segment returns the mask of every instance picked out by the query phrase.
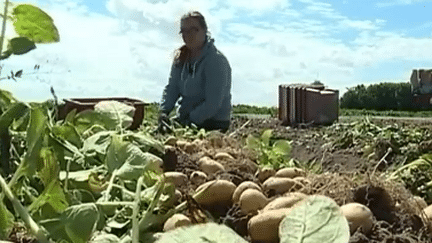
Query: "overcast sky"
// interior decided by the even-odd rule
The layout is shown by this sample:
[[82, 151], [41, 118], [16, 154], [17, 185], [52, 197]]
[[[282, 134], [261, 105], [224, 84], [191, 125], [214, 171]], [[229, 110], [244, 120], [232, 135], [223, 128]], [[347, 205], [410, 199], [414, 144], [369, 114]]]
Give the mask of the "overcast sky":
[[[412, 0], [341, 0], [324, 2], [313, 0], [236, 0], [230, 1], [202, 0], [32, 0], [28, 2], [41, 8], [51, 16], [60, 33], [60, 43], [39, 45], [36, 49], [25, 55], [12, 57], [3, 62], [2, 78], [12, 70], [24, 69], [24, 73], [31, 73], [36, 63], [40, 65], [39, 73], [25, 76], [17, 82], [1, 79], [0, 88], [10, 91], [19, 99], [25, 101], [43, 101], [52, 97], [49, 91], [51, 85], [59, 98], [110, 97], [128, 97], [140, 99], [146, 102], [160, 101], [163, 89], [167, 82], [174, 51], [183, 44], [179, 31], [179, 18], [189, 10], [198, 10], [205, 16], [216, 47], [226, 55], [232, 68], [232, 104], [246, 104], [262, 106], [277, 106], [278, 84], [307, 83], [319, 80], [332, 89], [338, 89], [341, 95], [349, 88], [357, 85], [384, 82], [408, 82], [413, 68], [432, 68], [432, 1]], [[9, 24], [8, 33], [12, 35], [11, 28]]]

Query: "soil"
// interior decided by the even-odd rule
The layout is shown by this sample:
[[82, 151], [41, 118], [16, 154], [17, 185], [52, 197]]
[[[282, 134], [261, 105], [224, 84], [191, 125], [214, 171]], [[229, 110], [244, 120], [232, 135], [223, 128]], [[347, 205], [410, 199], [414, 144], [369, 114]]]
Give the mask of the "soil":
[[[388, 168], [389, 164], [399, 162], [404, 159], [395, 155], [386, 157], [387, 164], [383, 166], [377, 163], [385, 153], [378, 154], [375, 159], [366, 159], [361, 153], [362, 144], [351, 144], [345, 148], [331, 146], [335, 133], [324, 126], [288, 127], [282, 125], [280, 121], [274, 118], [268, 119], [250, 119], [243, 117], [237, 117], [232, 120], [231, 128], [224, 134], [215, 133], [204, 146], [209, 150], [188, 153], [175, 146], [176, 160], [174, 166], [171, 160], [171, 170], [182, 172], [189, 177], [193, 171], [199, 170], [198, 162], [199, 158], [205, 155], [213, 158], [215, 153], [222, 151], [228, 152], [233, 151], [232, 155], [238, 156], [232, 160], [219, 162], [224, 165], [225, 171], [209, 175], [206, 181], [217, 179], [226, 179], [237, 185], [244, 181], [252, 181], [261, 184], [255, 175], [258, 168], [256, 161], [251, 154], [240, 145], [249, 134], [260, 135], [264, 129], [271, 128], [274, 132], [273, 139], [286, 139], [292, 141], [292, 158], [310, 165], [320, 165], [323, 173], [317, 174], [310, 173], [306, 178], [311, 182], [307, 188], [307, 194], [319, 194], [329, 196], [341, 205], [351, 202], [361, 203], [369, 207], [375, 216], [372, 232], [366, 235], [358, 231], [349, 238], [351, 243], [370, 242], [394, 242], [398, 243], [413, 242], [432, 242], [432, 238], [425, 219], [418, 216], [421, 209], [417, 206], [409, 203], [414, 195], [401, 185], [380, 180], [378, 174]], [[199, 209], [210, 213], [214, 221], [228, 225], [248, 241], [252, 242], [248, 236], [247, 227], [247, 222], [254, 215], [246, 215], [240, 212], [238, 204], [233, 205]], [[419, 121], [412, 120], [406, 121], [400, 119], [374, 120], [373, 122], [381, 125], [396, 124], [406, 127], [432, 127], [432, 122], [423, 120]], [[184, 195], [194, 191], [198, 186], [189, 181], [186, 186], [179, 188]], [[197, 206], [193, 207], [188, 213], [190, 217]], [[391, 145], [383, 143], [383, 149], [386, 150]], [[270, 192], [265, 192], [269, 198], [274, 197]], [[192, 200], [183, 196], [183, 200]]]

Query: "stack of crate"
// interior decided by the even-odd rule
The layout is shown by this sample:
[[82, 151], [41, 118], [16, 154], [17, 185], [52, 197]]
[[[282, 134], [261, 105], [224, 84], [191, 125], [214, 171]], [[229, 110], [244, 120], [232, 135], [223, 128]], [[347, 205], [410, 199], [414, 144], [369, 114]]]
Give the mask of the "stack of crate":
[[312, 123], [316, 125], [326, 125], [331, 124], [338, 119], [339, 107], [339, 90], [326, 89], [322, 86], [299, 84], [291, 84], [289, 85], [279, 85], [279, 118], [285, 126], [286, 125], [295, 126], [299, 124], [305, 124]]

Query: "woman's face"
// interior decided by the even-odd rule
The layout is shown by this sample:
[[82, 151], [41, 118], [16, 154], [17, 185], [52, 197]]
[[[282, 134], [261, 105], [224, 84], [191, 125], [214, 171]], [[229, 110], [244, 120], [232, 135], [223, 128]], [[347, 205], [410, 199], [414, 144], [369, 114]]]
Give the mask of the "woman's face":
[[205, 39], [206, 35], [206, 31], [202, 28], [197, 19], [190, 17], [191, 18], [187, 18], [181, 22], [181, 30], [180, 32], [182, 35], [183, 40], [187, 48], [191, 50], [195, 50], [199, 49], [203, 46]]

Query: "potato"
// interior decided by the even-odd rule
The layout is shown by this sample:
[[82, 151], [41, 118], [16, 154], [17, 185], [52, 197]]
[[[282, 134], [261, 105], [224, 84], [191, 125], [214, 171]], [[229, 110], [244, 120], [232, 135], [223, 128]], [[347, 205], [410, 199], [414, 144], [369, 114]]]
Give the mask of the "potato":
[[204, 156], [206, 157], [202, 157], [198, 162], [198, 164], [201, 170], [208, 175], [211, 174], [215, 173], [222, 170], [225, 170], [223, 165], [216, 161], [211, 159], [211, 158]]
[[209, 205], [222, 204], [231, 205], [232, 203], [231, 199], [234, 192], [236, 188], [235, 184], [229, 181], [225, 180], [214, 180], [205, 183], [199, 186], [196, 191], [199, 195], [195, 194], [194, 198], [199, 204], [204, 205]]
[[342, 212], [342, 213], [346, 218], [349, 224], [350, 232], [352, 235], [360, 226], [363, 233], [368, 234], [372, 228], [373, 222], [373, 215], [370, 209], [364, 205], [359, 203], [347, 203], [349, 204], [342, 205], [340, 208]]
[[268, 191], [273, 189], [276, 194], [282, 194], [286, 192], [291, 190], [294, 186], [298, 186], [299, 184], [295, 181], [293, 179], [280, 177], [269, 177], [263, 184], [263, 190], [267, 192]]
[[184, 150], [186, 145], [188, 142], [187, 141], [179, 140], [176, 142], [176, 146], [182, 149], [183, 150]]
[[192, 143], [195, 147], [196, 148], [201, 148], [203, 144], [203, 141], [199, 139], [195, 139]]
[[424, 208], [422, 212], [425, 214], [426, 218], [430, 221], [432, 221], [432, 205], [427, 206], [426, 208]]
[[279, 225], [283, 218], [291, 212], [291, 208], [284, 208], [282, 209], [272, 210], [264, 212], [254, 216], [249, 220], [248, 225], [248, 231], [252, 241], [269, 242], [279, 242]]
[[217, 160], [234, 160], [234, 157], [228, 153], [224, 152], [220, 152], [216, 153], [214, 158]]
[[198, 185], [202, 184], [207, 180], [207, 176], [204, 172], [200, 171], [195, 171], [191, 173], [190, 180], [193, 184]]
[[250, 188], [255, 189], [261, 191], [261, 188], [255, 183], [251, 181], [245, 181], [241, 183], [237, 186], [237, 187], [233, 194], [232, 200], [234, 204], [238, 202], [241, 195], [245, 190]]
[[187, 184], [187, 181], [188, 179], [186, 175], [180, 172], [165, 172], [164, 175], [166, 179], [166, 182], [170, 182], [174, 184], [177, 187], [179, 187]]
[[265, 167], [258, 170], [255, 175], [261, 183], [262, 182], [263, 182], [270, 177], [275, 175], [276, 171], [272, 168]]
[[306, 174], [304, 170], [299, 168], [289, 167], [291, 168], [284, 168], [280, 169], [276, 172], [274, 176], [277, 177], [294, 178], [299, 176], [303, 176]]
[[175, 192], [175, 199], [176, 203], [181, 201], [182, 195], [181, 191], [180, 191], [176, 189]]
[[185, 152], [189, 154], [192, 154], [196, 149], [196, 145], [192, 143], [188, 142], [187, 142], [184, 147]]
[[266, 197], [260, 190], [248, 188], [241, 195], [239, 199], [239, 201], [240, 207], [242, 212], [246, 214], [252, 213], [254, 214], [259, 210], [265, 207], [268, 202], [268, 200]]
[[287, 196], [278, 197], [270, 202], [264, 207], [262, 211], [267, 211], [279, 209], [284, 208], [291, 208], [291, 207], [305, 199], [307, 196], [307, 195], [300, 193], [296, 194], [287, 194]]
[[426, 202], [423, 198], [418, 196], [415, 196], [409, 200], [413, 202], [411, 203], [415, 205], [415, 207], [418, 207], [423, 210], [424, 209], [428, 206]]
[[166, 221], [164, 225], [163, 231], [166, 232], [183, 226], [187, 226], [192, 224], [191, 220], [186, 216], [182, 214], [175, 214], [172, 216], [167, 220]]
[[177, 138], [173, 136], [170, 136], [165, 140], [164, 145], [166, 145], [175, 146], [177, 141]]

